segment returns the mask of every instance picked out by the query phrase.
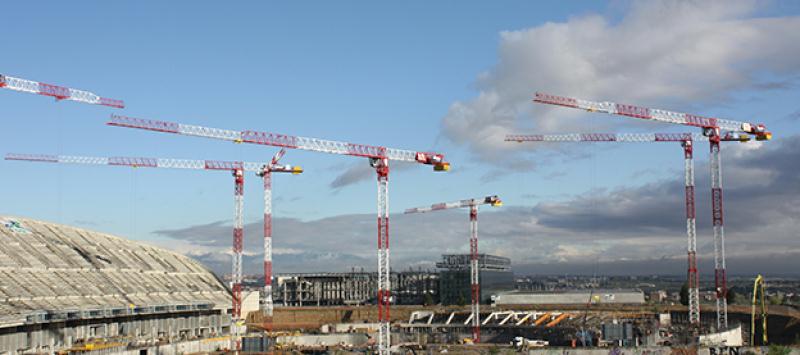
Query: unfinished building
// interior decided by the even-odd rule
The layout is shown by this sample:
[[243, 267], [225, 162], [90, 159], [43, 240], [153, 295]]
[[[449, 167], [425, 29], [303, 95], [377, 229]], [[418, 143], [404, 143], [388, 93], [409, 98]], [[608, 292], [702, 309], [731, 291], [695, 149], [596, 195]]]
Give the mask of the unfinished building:
[[[436, 263], [436, 267], [440, 269], [440, 303], [446, 305], [458, 305], [469, 304], [471, 297], [470, 262], [471, 254], [447, 254], [442, 256], [441, 261]], [[478, 259], [480, 294], [480, 302], [485, 304], [490, 302], [492, 295], [513, 290], [515, 289], [515, 283], [511, 266], [511, 262], [509, 258], [485, 254], [479, 254]]]
[[[274, 296], [276, 304], [284, 306], [329, 306], [374, 304], [377, 285], [377, 274], [373, 272], [351, 271], [352, 272], [296, 273], [276, 275], [274, 283], [276, 290]], [[439, 271], [411, 270], [391, 273], [392, 303], [400, 305], [442, 304], [451, 305], [469, 302], [471, 289], [469, 269], [470, 254], [442, 255], [442, 261], [435, 263]], [[479, 254], [479, 261], [481, 292], [481, 301], [488, 304], [492, 295], [513, 290], [514, 282], [510, 259], [486, 254]]]
[[[377, 274], [373, 272], [354, 271], [337, 273], [304, 273], [282, 274], [275, 277], [276, 290], [274, 296], [276, 304], [287, 306], [327, 306], [375, 304], [375, 290], [377, 286]], [[405, 271], [391, 274], [392, 302], [396, 304], [414, 304], [437, 303], [439, 298], [439, 279], [438, 274], [430, 271], [417, 270], [419, 271]]]
[[27, 219], [0, 216], [0, 353], [39, 352], [55, 352], [93, 343], [114, 341], [125, 346], [132, 346], [206, 338], [227, 334], [230, 327], [230, 293], [221, 281], [199, 263], [179, 254], [133, 242], [109, 235], [71, 227]]

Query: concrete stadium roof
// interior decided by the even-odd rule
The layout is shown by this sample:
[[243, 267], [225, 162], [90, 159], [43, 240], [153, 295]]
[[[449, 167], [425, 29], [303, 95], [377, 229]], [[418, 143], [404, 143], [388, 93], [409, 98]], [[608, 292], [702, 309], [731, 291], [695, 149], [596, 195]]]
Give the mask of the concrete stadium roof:
[[105, 234], [68, 226], [8, 216], [0, 216], [0, 326], [29, 323], [32, 317], [51, 320], [201, 309], [230, 309], [230, 293], [221, 281], [200, 263], [180, 254]]

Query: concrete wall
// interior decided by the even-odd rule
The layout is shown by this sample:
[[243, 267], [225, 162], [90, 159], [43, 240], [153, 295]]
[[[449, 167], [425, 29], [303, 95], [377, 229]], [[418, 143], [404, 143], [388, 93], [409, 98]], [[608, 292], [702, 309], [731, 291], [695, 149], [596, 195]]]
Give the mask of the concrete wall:
[[243, 291], [243, 298], [241, 308], [241, 314], [248, 315], [250, 312], [259, 311], [260, 295], [260, 291]]
[[0, 336], [0, 354], [6, 353], [13, 354], [26, 350], [43, 351], [51, 352], [57, 350], [69, 348], [79, 340], [124, 338], [126, 343], [135, 339], [145, 340], [170, 339], [176, 341], [199, 337], [207, 337], [226, 333], [230, 324], [230, 317], [226, 314], [192, 315], [174, 315], [164, 314], [161, 318], [117, 320], [105, 319], [85, 320], [73, 325], [62, 324], [36, 324], [24, 326], [14, 331], [7, 329]]
[[[529, 350], [527, 354], [534, 355], [743, 355], [747, 354], [764, 355], [769, 354], [768, 347], [732, 347], [702, 348], [694, 350], [685, 348], [653, 347], [646, 347], [642, 348], [624, 348], [590, 349], [559, 348], [537, 349]], [[800, 355], [800, 348], [791, 348], [791, 355]]]
[[[378, 318], [377, 306], [359, 306], [357, 307], [276, 307], [274, 312], [273, 321], [273, 329], [278, 330], [319, 330], [323, 324], [352, 323], [375, 322]], [[409, 319], [411, 312], [419, 309], [419, 307], [404, 306], [392, 306], [390, 315], [393, 322], [405, 322]], [[257, 323], [263, 321], [257, 312], [251, 312], [248, 316], [248, 322]]]
[[[590, 299], [590, 292], [554, 292], [542, 293], [520, 292], [513, 292], [511, 293], [504, 293], [496, 296], [494, 303], [499, 306], [506, 305], [566, 304], [586, 304]], [[600, 291], [591, 294], [591, 300], [592, 304], [645, 304], [644, 295], [641, 291]]]
[[127, 349], [127, 347], [118, 347], [92, 351], [82, 352], [82, 354], [91, 355], [140, 355], [143, 351], [149, 354], [168, 355], [172, 355], [192, 353], [208, 353], [229, 348], [230, 344], [230, 337], [215, 338], [182, 342], [160, 345], [140, 347], [133, 349]]
[[347, 334], [334, 334], [312, 335], [288, 336], [281, 336], [276, 339], [277, 344], [281, 344], [299, 346], [330, 346], [342, 344], [353, 346], [360, 346], [366, 344], [368, 340], [367, 334], [353, 333]]

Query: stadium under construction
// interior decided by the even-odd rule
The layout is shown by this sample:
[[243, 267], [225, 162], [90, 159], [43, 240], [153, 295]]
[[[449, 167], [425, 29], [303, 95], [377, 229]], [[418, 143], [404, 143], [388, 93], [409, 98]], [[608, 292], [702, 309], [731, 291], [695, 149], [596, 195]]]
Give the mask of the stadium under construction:
[[27, 352], [84, 351], [103, 348], [155, 349], [160, 344], [184, 342], [205, 339], [207, 346], [228, 346], [218, 338], [230, 333], [230, 291], [216, 276], [199, 263], [183, 255], [136, 243], [106, 234], [50, 223], [0, 216], [0, 352]]

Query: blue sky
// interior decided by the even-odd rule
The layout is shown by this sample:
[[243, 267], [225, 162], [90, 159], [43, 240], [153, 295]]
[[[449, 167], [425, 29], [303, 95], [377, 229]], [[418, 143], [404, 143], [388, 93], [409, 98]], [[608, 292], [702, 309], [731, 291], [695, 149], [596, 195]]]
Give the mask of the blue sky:
[[[109, 127], [103, 124], [111, 113], [224, 128], [260, 130], [416, 150], [444, 152], [454, 166], [450, 174], [435, 174], [425, 166], [400, 167], [391, 175], [390, 200], [392, 214], [414, 206], [498, 193], [511, 206], [529, 208], [589, 195], [680, 178], [681, 154], [677, 146], [599, 146], [551, 149], [510, 147], [496, 138], [510, 132], [641, 131], [677, 131], [681, 128], [536, 107], [528, 99], [536, 89], [600, 100], [617, 100], [765, 123], [776, 133], [777, 141], [798, 134], [797, 78], [800, 73], [794, 37], [800, 5], [794, 2], [734, 2], [724, 7], [701, 3], [694, 10], [669, 2], [462, 2], [251, 2], [240, 4], [181, 2], [143, 2], [113, 3], [94, 1], [77, 3], [17, 3], [0, 5], [6, 17], [0, 71], [8, 75], [89, 90], [106, 97], [125, 99], [127, 109], [115, 110], [4, 90], [0, 94], [6, 125], [0, 132], [0, 151], [109, 156], [113, 155], [260, 161], [270, 159], [275, 149]], [[77, 225], [171, 247], [173, 238], [153, 231], [182, 229], [232, 218], [232, 181], [226, 173], [47, 165], [0, 161], [0, 213]], [[356, 158], [290, 151], [283, 161], [305, 167], [304, 175], [275, 177], [275, 216], [310, 221], [350, 215], [367, 215], [375, 212], [374, 176], [337, 188], [330, 186], [338, 175], [368, 163]], [[256, 176], [247, 176], [246, 223], [258, 223], [261, 215], [261, 191]], [[682, 32], [680, 18], [699, 14], [694, 31]], [[640, 25], [660, 12], [666, 24]], [[312, 249], [315, 232], [305, 237]], [[703, 147], [697, 160], [706, 160]], [[676, 58], [661, 62], [666, 53]]]

